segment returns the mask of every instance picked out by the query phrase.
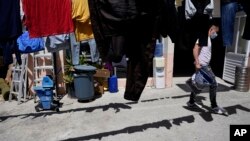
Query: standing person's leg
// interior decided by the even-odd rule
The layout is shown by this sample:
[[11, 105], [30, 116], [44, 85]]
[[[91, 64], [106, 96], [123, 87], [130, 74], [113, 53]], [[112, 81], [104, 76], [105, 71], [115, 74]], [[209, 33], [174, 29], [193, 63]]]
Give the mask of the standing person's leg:
[[202, 106], [196, 103], [196, 95], [200, 93], [200, 89], [199, 91], [194, 84], [195, 83], [193, 79], [191, 77], [190, 79], [186, 81], [186, 84], [191, 88], [191, 92], [189, 101], [187, 102], [187, 106], [193, 108], [201, 108]]
[[191, 92], [190, 97], [189, 103], [192, 104], [194, 104], [196, 101], [196, 94], [193, 92]]
[[195, 80], [196, 74], [192, 74], [194, 75], [189, 79], [186, 81], [186, 84], [190, 87], [191, 91], [190, 98], [188, 102], [187, 103], [188, 106], [190, 107], [194, 107], [201, 108], [201, 106], [196, 103], [196, 95], [200, 93], [200, 90], [197, 89], [197, 86], [195, 86]]
[[211, 106], [213, 112], [219, 114], [227, 114], [227, 111], [223, 108], [218, 106], [217, 104], [216, 97], [217, 93], [217, 89], [218, 85], [216, 81], [215, 76], [210, 66], [207, 66], [202, 69], [205, 71], [208, 76], [210, 80], [210, 85], [209, 94], [210, 98]]
[[207, 67], [203, 67], [203, 69], [206, 73], [206, 75], [207, 73], [210, 80], [210, 85], [209, 94], [211, 105], [212, 108], [217, 107], [216, 97], [217, 91], [217, 86], [218, 86], [217, 82], [215, 78], [215, 76], [210, 66], [205, 66]]

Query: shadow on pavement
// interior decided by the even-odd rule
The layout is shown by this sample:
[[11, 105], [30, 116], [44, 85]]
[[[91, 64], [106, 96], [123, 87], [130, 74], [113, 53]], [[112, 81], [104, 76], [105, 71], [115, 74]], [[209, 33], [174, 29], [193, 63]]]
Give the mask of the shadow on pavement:
[[[98, 106], [82, 108], [73, 109], [57, 112], [49, 110], [43, 110], [43, 112], [32, 113], [16, 115], [0, 116], [0, 122], [2, 122], [10, 118], [22, 117], [22, 119], [25, 118], [29, 117], [33, 117], [33, 119], [40, 117], [52, 115], [62, 114], [70, 112], [79, 112], [84, 111], [88, 113], [90, 113], [94, 111], [94, 110], [98, 110], [101, 109], [102, 111], [106, 111], [110, 109], [114, 109], [115, 111], [115, 113], [117, 113], [121, 111], [121, 109], [132, 109], [132, 107], [128, 105], [131, 105], [139, 103], [137, 102], [128, 102], [126, 103], [110, 103], [107, 105]], [[165, 97], [161, 98], [155, 99], [142, 100], [141, 102], [143, 103], [148, 102], [152, 102], [162, 100], [169, 99], [169, 97]], [[61, 106], [64, 103], [60, 103]]]
[[[232, 90], [233, 88], [227, 86], [222, 84], [218, 83], [217, 92], [224, 92]], [[184, 91], [187, 92], [191, 92], [191, 89], [189, 88], [190, 87], [185, 84], [175, 84]], [[209, 87], [207, 87], [203, 89], [201, 93], [208, 93], [209, 91]]]
[[[157, 121], [157, 122], [148, 123], [141, 125], [132, 126], [123, 128], [123, 129], [112, 131], [106, 132], [90, 135], [88, 135], [80, 137], [65, 139], [64, 141], [84, 140], [97, 139], [101, 139], [104, 137], [112, 136], [120, 134], [130, 134], [138, 132], [142, 132], [145, 130], [152, 128], [157, 128], [164, 127], [169, 130], [174, 126], [172, 125], [180, 126], [182, 122], [186, 122], [191, 124], [191, 123], [195, 122], [195, 118], [194, 115], [188, 115], [190, 116], [181, 117], [173, 119]], [[236, 105], [232, 106], [226, 107], [225, 108], [228, 112], [229, 115], [236, 114], [236, 109], [242, 110], [243, 111], [250, 112], [250, 109], [247, 108], [242, 106], [243, 105]], [[208, 111], [209, 112], [202, 112], [199, 114], [205, 121], [209, 122], [213, 120], [212, 115], [212, 113]]]
[[171, 97], [161, 97], [163, 98], [158, 98], [145, 100], [141, 100], [142, 103], [147, 102], [152, 102], [166, 99], [169, 99]]
[[[88, 113], [90, 113], [96, 110], [102, 109], [100, 110], [105, 111], [112, 109], [114, 109], [116, 114], [117, 113], [119, 112], [123, 109], [129, 110], [133, 108], [129, 105], [138, 104], [138, 102], [128, 102], [126, 103], [110, 103], [107, 105], [98, 106], [81, 108], [73, 109], [58, 112], [47, 110], [49, 111], [44, 110], [43, 112], [30, 113], [26, 114], [12, 115], [0, 116], [0, 122], [2, 122], [10, 118], [13, 118], [20, 117], [23, 119], [29, 117], [34, 117], [31, 119], [33, 119], [46, 116], [62, 114], [72, 112], [79, 112], [84, 111]], [[185, 98], [191, 96], [189, 95], [180, 95], [182, 96], [164, 97], [158, 98], [145, 100], [141, 100], [142, 103], [150, 102], [154, 102], [162, 100], [170, 99], [170, 98], [174, 99]], [[207, 115], [205, 111], [206, 110], [202, 110], [198, 109], [198, 110], [188, 108], [187, 106], [183, 106], [183, 108], [184, 108], [191, 111], [202, 113], [205, 113], [201, 115], [207, 121], [211, 121], [211, 117], [207, 116], [205, 115]], [[206, 98], [202, 96], [197, 95], [196, 99], [198, 103], [201, 103], [204, 109], [210, 110], [210, 107], [208, 107], [202, 104], [202, 100], [206, 100]], [[236, 113], [236, 111], [231, 109], [231, 113], [232, 112], [235, 113]], [[243, 109], [247, 112], [246, 108], [241, 108]], [[230, 112], [229, 110], [227, 108], [228, 112]], [[62, 105], [62, 103], [59, 104]]]
[[[184, 122], [191, 123], [195, 122], [195, 116], [193, 115], [188, 115], [188, 116], [173, 118], [175, 119], [168, 119], [145, 124], [132, 126], [123, 128], [123, 129], [94, 134], [92, 135], [88, 135], [80, 137], [73, 138], [67, 139], [65, 140], [81, 140], [100, 139], [104, 137], [121, 134], [125, 134], [129, 133], [130, 134], [138, 132], [142, 132], [145, 130], [152, 128], [157, 128], [164, 127], [169, 130], [170, 130], [173, 125], [179, 126]], [[121, 111], [121, 109], [128, 109], [128, 110], [132, 109], [131, 105], [136, 104], [138, 103], [136, 102], [128, 102], [126, 103], [111, 103], [107, 105], [98, 106], [82, 108], [72, 109], [59, 112], [47, 112], [23, 114], [18, 115], [0, 116], [0, 122], [2, 122], [10, 118], [14, 118], [19, 117], [22, 119], [24, 118], [31, 117], [35, 118], [47, 116], [55, 114], [62, 114], [72, 112], [77, 112], [84, 111], [88, 113], [90, 113], [94, 111], [95, 110], [100, 110], [106, 111], [110, 109], [114, 109], [116, 114], [117, 113]], [[213, 121], [212, 113], [209, 107], [203, 104], [202, 101], [207, 99], [205, 97], [198, 95], [196, 99], [198, 103], [202, 105], [202, 109], [194, 110], [190, 109], [186, 106], [183, 106], [185, 109], [199, 113], [195, 115], [197, 115], [207, 122], [209, 122]], [[228, 115], [237, 114], [237, 109], [240, 110], [247, 112], [250, 112], [250, 109], [245, 107], [241, 105], [233, 105], [235, 106], [223, 107], [228, 111]], [[165, 97], [152, 99], [144, 100], [140, 101], [143, 102], [153, 102], [161, 100], [165, 100], [170, 98], [174, 99], [183, 98], [189, 97], [189, 95], [180, 95], [182, 96]]]
[[[16, 115], [2, 116], [0, 116], [0, 122], [2, 122], [8, 119], [9, 118], [21, 117], [22, 119], [25, 118], [29, 117], [33, 117], [33, 119], [36, 118], [46, 116], [53, 115], [62, 114], [70, 112], [77, 112], [84, 111], [90, 113], [88, 112], [93, 112], [94, 110], [103, 109], [101, 110], [106, 111], [110, 109], [114, 109], [116, 114], [117, 113], [120, 112], [121, 109], [131, 109], [131, 106], [127, 105], [129, 104], [119, 103], [109, 103], [111, 104], [101, 106], [89, 107], [85, 108], [81, 108], [73, 109], [57, 112], [52, 111], [37, 113], [32, 113]], [[135, 104], [133, 103], [132, 103], [130, 104]]]

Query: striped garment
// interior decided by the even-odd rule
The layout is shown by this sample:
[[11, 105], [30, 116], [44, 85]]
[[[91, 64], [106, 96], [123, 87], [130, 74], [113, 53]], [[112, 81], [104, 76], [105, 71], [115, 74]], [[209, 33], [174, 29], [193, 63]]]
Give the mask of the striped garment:
[[[211, 40], [209, 36], [208, 38], [208, 45], [206, 46], [202, 46], [198, 57], [200, 65], [203, 66], [208, 66], [210, 62], [211, 58], [211, 47], [212, 49]], [[199, 43], [198, 39], [196, 43]]]

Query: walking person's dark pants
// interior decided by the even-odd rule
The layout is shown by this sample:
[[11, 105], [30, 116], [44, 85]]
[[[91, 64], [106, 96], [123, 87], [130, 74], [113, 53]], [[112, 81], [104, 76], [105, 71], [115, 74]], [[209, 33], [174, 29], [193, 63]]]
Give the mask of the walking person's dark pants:
[[[212, 108], [217, 107], [216, 96], [217, 91], [217, 87], [218, 85], [216, 81], [215, 76], [210, 66], [203, 66], [201, 69], [205, 72], [211, 81], [210, 84], [209, 94], [210, 98], [211, 106]], [[194, 103], [196, 99], [196, 95], [199, 93], [191, 92], [190, 99], [189, 103], [190, 101], [190, 103]]]

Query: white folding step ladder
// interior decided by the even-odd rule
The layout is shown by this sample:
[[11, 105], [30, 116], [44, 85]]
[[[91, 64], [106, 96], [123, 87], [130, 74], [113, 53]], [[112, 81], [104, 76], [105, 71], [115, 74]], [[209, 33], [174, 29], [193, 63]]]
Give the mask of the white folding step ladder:
[[9, 101], [11, 101], [13, 96], [13, 95], [17, 97], [18, 103], [19, 105], [21, 102], [25, 102], [27, 97], [27, 71], [28, 59], [28, 55], [26, 54], [22, 54], [21, 57], [22, 63], [20, 66], [17, 62], [15, 58], [14, 60], [12, 70], [12, 78], [10, 90]]
[[[40, 51], [33, 54], [33, 67], [34, 65], [33, 77], [34, 85], [32, 86], [42, 86], [42, 81], [43, 77], [47, 75], [51, 75], [53, 78], [53, 80], [56, 80], [55, 69], [54, 59], [53, 53], [48, 52], [46, 48], [45, 49], [45, 50]], [[57, 99], [57, 93], [56, 88], [55, 89], [54, 94], [55, 92], [55, 96]], [[34, 99], [36, 103], [36, 99], [35, 96], [37, 95], [34, 95]], [[56, 87], [56, 85], [54, 86]]]

